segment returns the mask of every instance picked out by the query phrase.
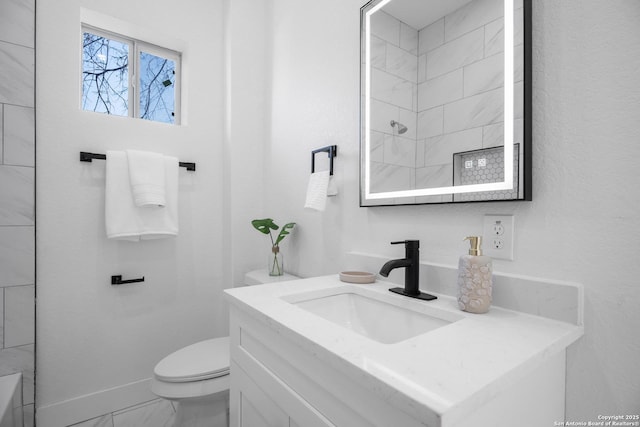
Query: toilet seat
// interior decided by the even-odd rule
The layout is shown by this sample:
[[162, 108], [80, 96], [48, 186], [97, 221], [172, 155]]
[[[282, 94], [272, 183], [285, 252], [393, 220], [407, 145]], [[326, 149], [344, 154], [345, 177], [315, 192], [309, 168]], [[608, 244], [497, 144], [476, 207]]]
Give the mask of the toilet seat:
[[222, 337], [203, 341], [185, 347], [167, 356], [158, 363], [154, 370], [155, 378], [160, 381], [172, 383], [183, 383], [206, 380], [221, 377], [229, 374], [230, 370], [229, 347], [229, 337]]

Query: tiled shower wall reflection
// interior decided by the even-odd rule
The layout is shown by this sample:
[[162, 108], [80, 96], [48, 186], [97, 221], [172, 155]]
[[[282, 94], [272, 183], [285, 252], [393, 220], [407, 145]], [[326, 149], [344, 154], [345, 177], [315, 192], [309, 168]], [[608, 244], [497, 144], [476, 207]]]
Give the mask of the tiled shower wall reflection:
[[[504, 25], [502, 0], [474, 0], [423, 28], [415, 29], [381, 10], [372, 15], [371, 60], [371, 130], [372, 192], [391, 191], [405, 189], [453, 186], [453, 153], [475, 150], [503, 145], [503, 102]], [[515, 27], [514, 32], [514, 63], [521, 65], [514, 70], [515, 115], [514, 143], [522, 143], [523, 91], [523, 35], [522, 26], [523, 8], [522, 1], [516, 0], [514, 4]], [[410, 129], [403, 136], [394, 135], [389, 120], [398, 120]], [[431, 196], [418, 200], [426, 202], [449, 201], [451, 196]]]
[[0, 376], [22, 371], [23, 377], [23, 409], [25, 426], [33, 426], [34, 380], [35, 257], [34, 242], [34, 168], [35, 131], [34, 110], [34, 38], [35, 0], [0, 0]]
[[[424, 168], [416, 170], [416, 185], [421, 188], [428, 187], [432, 169], [446, 170], [447, 181], [435, 183], [439, 185], [453, 185], [453, 153], [464, 152], [503, 145], [504, 53], [504, 13], [502, 0], [474, 0], [419, 31], [418, 85], [418, 144], [424, 144]], [[514, 91], [516, 95], [514, 115], [516, 129], [522, 129], [523, 57], [522, 2], [515, 1], [514, 6], [514, 64], [521, 64], [514, 72]], [[515, 143], [521, 142], [521, 137], [516, 137]]]
[[[416, 127], [418, 60], [418, 31], [383, 11], [378, 11], [371, 16], [371, 119], [370, 123], [371, 147], [371, 188], [373, 192], [381, 192], [412, 188], [415, 180], [416, 156]], [[391, 120], [398, 121], [408, 128], [407, 132], [400, 135], [390, 124]]]

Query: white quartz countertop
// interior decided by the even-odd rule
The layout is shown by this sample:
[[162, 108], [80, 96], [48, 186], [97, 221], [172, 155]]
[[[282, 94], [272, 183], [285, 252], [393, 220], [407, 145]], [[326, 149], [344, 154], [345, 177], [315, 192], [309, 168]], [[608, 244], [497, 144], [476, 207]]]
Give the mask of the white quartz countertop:
[[[432, 420], [446, 416], [450, 420], [459, 419], [490, 400], [492, 396], [508, 387], [563, 350], [584, 334], [582, 326], [494, 307], [486, 314], [473, 314], [459, 311], [455, 298], [434, 293], [439, 299], [431, 301], [422, 301], [390, 293], [388, 289], [398, 285], [382, 281], [363, 285], [342, 283], [337, 274], [278, 283], [225, 290], [229, 302], [306, 348], [329, 365], [335, 367], [395, 406], [419, 419]], [[394, 344], [383, 344], [365, 337], [313, 314], [287, 301], [294, 294], [340, 288], [342, 292], [349, 287], [365, 289], [369, 292], [379, 293], [394, 303], [416, 311], [437, 309], [462, 319], [432, 331]]]

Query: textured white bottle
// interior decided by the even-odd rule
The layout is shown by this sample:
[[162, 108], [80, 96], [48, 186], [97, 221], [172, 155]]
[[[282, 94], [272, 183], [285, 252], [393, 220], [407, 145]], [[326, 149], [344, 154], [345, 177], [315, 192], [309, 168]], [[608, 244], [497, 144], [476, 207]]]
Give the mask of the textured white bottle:
[[485, 313], [489, 310], [492, 300], [492, 261], [490, 257], [486, 256], [462, 255], [459, 260], [458, 271], [458, 303], [460, 310], [475, 313]]

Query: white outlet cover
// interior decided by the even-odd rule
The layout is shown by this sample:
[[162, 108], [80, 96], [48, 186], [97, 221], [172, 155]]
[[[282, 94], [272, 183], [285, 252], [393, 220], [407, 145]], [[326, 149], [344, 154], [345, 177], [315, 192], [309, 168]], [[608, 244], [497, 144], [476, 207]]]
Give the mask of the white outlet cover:
[[495, 259], [514, 260], [514, 215], [504, 215], [488, 214], [484, 216], [484, 221], [482, 245], [483, 254]]

